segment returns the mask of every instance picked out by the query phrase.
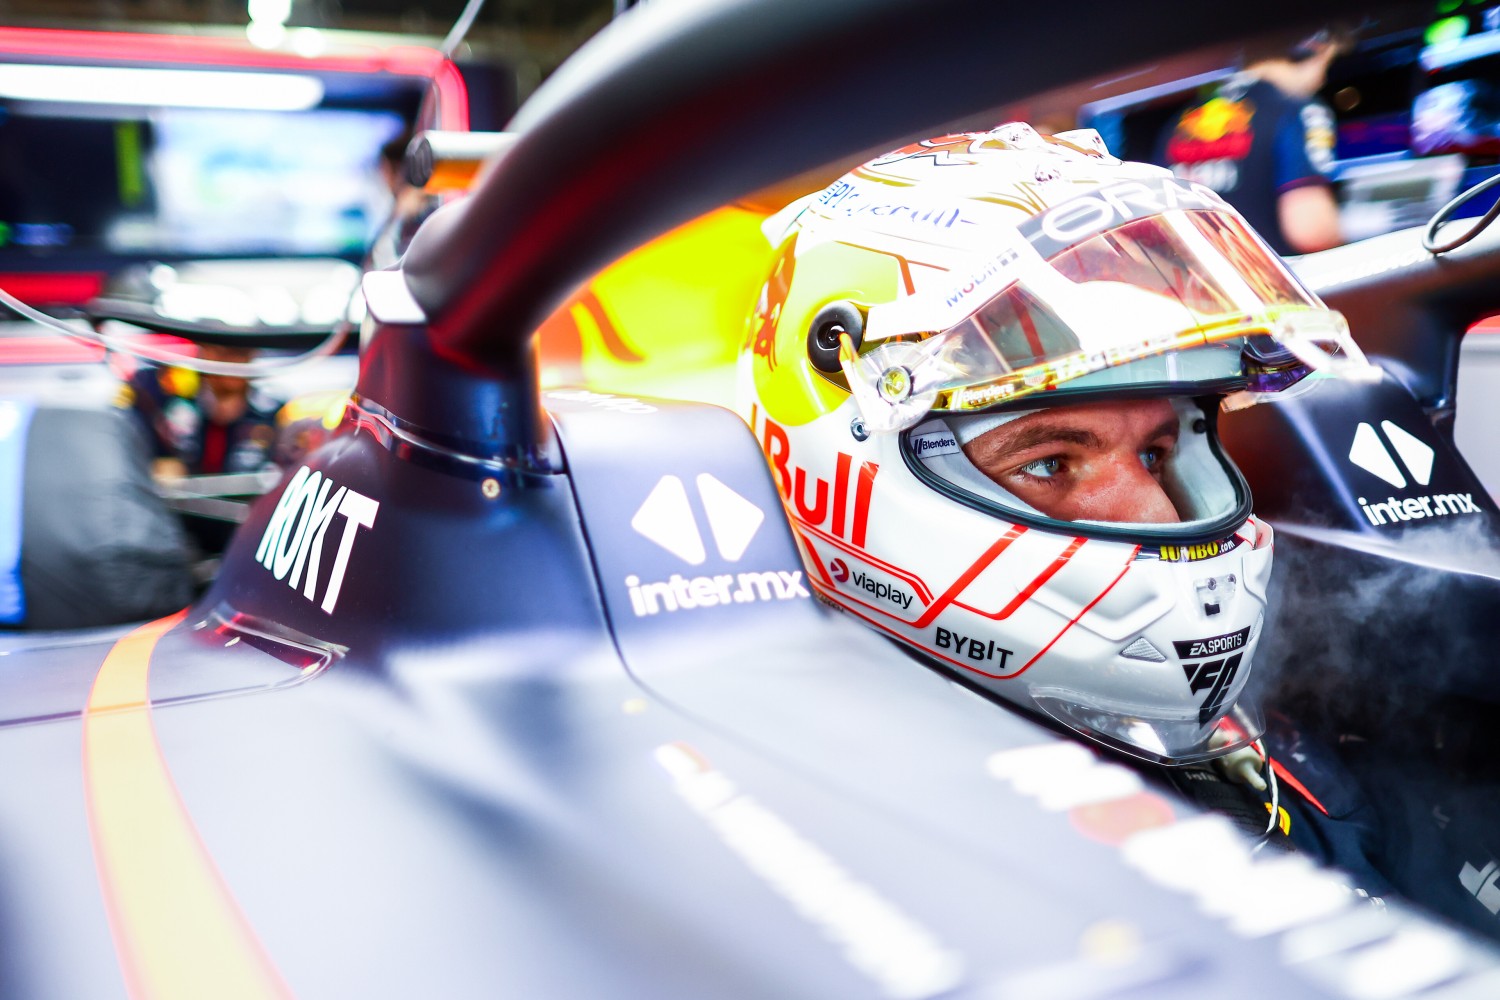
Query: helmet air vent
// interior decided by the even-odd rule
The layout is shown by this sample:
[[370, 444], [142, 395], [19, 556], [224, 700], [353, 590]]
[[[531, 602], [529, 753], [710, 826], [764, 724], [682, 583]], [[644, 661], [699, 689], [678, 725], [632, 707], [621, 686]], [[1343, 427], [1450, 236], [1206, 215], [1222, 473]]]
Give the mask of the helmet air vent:
[[1120, 652], [1123, 657], [1158, 663], [1164, 662], [1168, 659], [1160, 650], [1145, 637], [1140, 637]]

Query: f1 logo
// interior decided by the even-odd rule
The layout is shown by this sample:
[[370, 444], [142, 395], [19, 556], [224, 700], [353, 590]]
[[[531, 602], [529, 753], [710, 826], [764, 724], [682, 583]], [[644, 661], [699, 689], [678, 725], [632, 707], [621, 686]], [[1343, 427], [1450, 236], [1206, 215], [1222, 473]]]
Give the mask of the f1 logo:
[[[1362, 422], [1357, 427], [1348, 457], [1352, 463], [1399, 489], [1407, 487], [1407, 480], [1401, 469], [1370, 423]], [[1434, 450], [1416, 437], [1390, 421], [1381, 421], [1381, 427], [1390, 445], [1417, 483], [1423, 486], [1429, 485], [1434, 461]]]
[[1198, 720], [1200, 725], [1205, 725], [1217, 715], [1226, 701], [1244, 653], [1237, 653], [1228, 657], [1200, 663], [1182, 663], [1192, 693], [1196, 694], [1208, 687], [1210, 692], [1200, 710]]

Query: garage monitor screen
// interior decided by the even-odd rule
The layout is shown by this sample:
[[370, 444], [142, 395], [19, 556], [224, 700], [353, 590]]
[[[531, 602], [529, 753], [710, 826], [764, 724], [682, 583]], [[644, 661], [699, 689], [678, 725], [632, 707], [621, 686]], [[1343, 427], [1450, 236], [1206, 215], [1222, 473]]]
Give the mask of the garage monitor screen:
[[381, 148], [404, 134], [408, 119], [395, 109], [314, 107], [302, 110], [117, 106], [62, 102], [0, 100], [0, 263], [90, 257], [313, 255], [359, 257], [391, 206], [390, 184], [380, 170]]

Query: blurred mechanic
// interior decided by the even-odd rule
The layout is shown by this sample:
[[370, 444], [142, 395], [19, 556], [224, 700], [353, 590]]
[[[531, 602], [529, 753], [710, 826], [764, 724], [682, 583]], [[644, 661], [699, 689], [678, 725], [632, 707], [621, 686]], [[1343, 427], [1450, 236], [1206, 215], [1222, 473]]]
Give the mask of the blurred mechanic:
[[[242, 377], [204, 374], [177, 367], [142, 367], [120, 388], [115, 405], [131, 411], [148, 438], [153, 474], [160, 479], [179, 478], [186, 475], [254, 472], [272, 463], [277, 439], [277, 403]], [[204, 344], [199, 349], [200, 360], [243, 363], [254, 358], [250, 348]]]
[[1325, 84], [1330, 63], [1353, 46], [1353, 33], [1343, 28], [1325, 28], [1306, 38], [1263, 38], [1244, 49], [1244, 69], [1218, 86], [1209, 98], [1191, 105], [1166, 127], [1155, 160], [1170, 167], [1178, 176], [1210, 186], [1228, 200], [1280, 254], [1301, 254], [1330, 248], [1342, 243], [1337, 204], [1330, 179], [1334, 156], [1335, 129], [1332, 111], [1314, 97]]
[[1248, 685], [1266, 616], [1274, 532], [1252, 513], [1249, 486], [1217, 440], [1220, 405], [1250, 406], [1342, 373], [1369, 370], [1343, 320], [1307, 291], [1222, 198], [1159, 167], [1115, 160], [1092, 129], [1047, 136], [1012, 122], [991, 131], [928, 139], [872, 160], [766, 222], [778, 251], [746, 331], [739, 374], [745, 412], [772, 468], [817, 595], [912, 649], [930, 666], [997, 701], [1133, 760], [1143, 774], [1227, 816], [1263, 844], [1295, 849], [1348, 871], [1363, 895], [1401, 891], [1477, 925], [1491, 918], [1453, 878], [1441, 885], [1412, 861], [1459, 870], [1461, 853], [1483, 861], [1482, 850], [1455, 848], [1422, 809], [1397, 817], [1386, 789], [1374, 799], [1336, 751], [1281, 718], [1269, 729]]
[[406, 154], [412, 139], [411, 133], [404, 132], [382, 146], [376, 168], [391, 200], [372, 239], [369, 254], [368, 269], [378, 269], [392, 266], [404, 252], [423, 221], [441, 203], [439, 199], [412, 185], [406, 178]]

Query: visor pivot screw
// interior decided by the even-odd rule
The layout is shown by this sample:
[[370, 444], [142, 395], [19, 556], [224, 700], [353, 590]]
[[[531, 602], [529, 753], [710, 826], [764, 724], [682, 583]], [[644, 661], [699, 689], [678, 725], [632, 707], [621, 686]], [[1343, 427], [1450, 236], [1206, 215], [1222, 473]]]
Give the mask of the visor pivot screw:
[[1202, 434], [1206, 433], [1207, 427], [1206, 419], [1201, 418], [1194, 419], [1192, 426], [1192, 431], [1197, 434]]
[[495, 499], [499, 496], [501, 491], [499, 481], [492, 477], [484, 479], [481, 483], [481, 492], [484, 497], [491, 500]]
[[870, 437], [869, 432], [864, 422], [861, 418], [855, 417], [851, 423], [850, 430], [852, 437], [859, 442], [864, 442]]
[[877, 385], [878, 392], [885, 401], [892, 404], [897, 404], [909, 398], [912, 392], [912, 380], [910, 372], [903, 367], [895, 366], [885, 370], [881, 375]]

